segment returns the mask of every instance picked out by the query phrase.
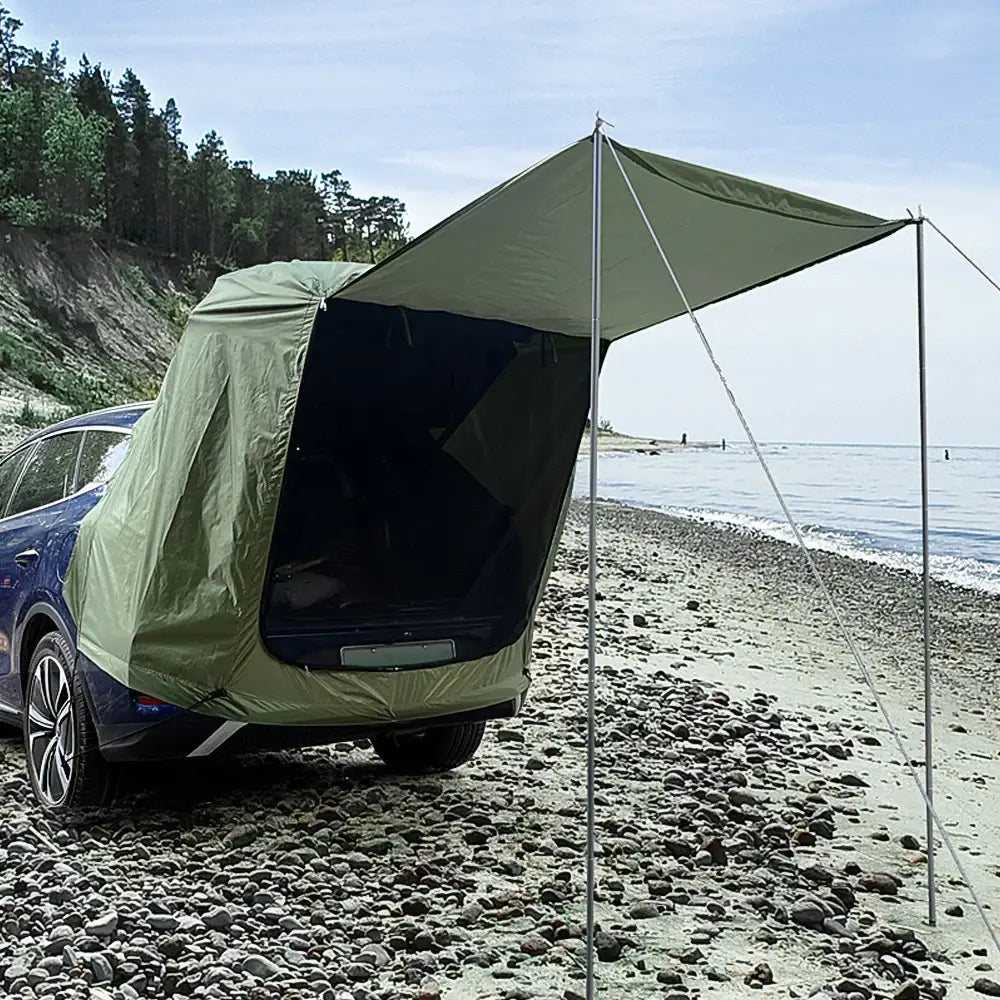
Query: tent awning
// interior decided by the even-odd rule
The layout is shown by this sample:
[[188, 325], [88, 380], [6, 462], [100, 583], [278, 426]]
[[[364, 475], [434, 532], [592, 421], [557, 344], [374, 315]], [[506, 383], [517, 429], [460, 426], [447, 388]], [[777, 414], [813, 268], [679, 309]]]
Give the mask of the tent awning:
[[[536, 329], [581, 336], [590, 335], [592, 187], [593, 139], [588, 136], [483, 195], [344, 288], [338, 296], [353, 300], [511, 321]], [[886, 220], [741, 177], [615, 144], [620, 159], [693, 307], [700, 308], [893, 234], [912, 219]], [[602, 336], [610, 341], [686, 312], [667, 275], [613, 158], [605, 152], [602, 192]]]

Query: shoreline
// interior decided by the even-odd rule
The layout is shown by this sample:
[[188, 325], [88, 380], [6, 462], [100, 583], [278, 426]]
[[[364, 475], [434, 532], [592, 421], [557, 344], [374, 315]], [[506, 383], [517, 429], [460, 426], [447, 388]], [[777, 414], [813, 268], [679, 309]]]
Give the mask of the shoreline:
[[[651, 513], [679, 521], [699, 524], [711, 529], [784, 545], [798, 551], [798, 541], [773, 534], [769, 528], [775, 531], [790, 531], [786, 522], [770, 521], [767, 528], [751, 522], [768, 520], [754, 515], [735, 515], [722, 511], [692, 511], [683, 513], [654, 506], [599, 496], [598, 503]], [[803, 537], [810, 554], [822, 553], [854, 563], [876, 566], [887, 571], [922, 580], [921, 553], [909, 553], [896, 549], [872, 549], [853, 548], [848, 544], [842, 544], [834, 529], [822, 529], [825, 536], [819, 539], [802, 529]], [[942, 553], [931, 553], [931, 584], [1000, 599], [1000, 590], [992, 590], [986, 584], [950, 579], [935, 564], [936, 559], [959, 560], [972, 564], [991, 566], [996, 564]], [[575, 496], [576, 502], [585, 503], [587, 498]]]

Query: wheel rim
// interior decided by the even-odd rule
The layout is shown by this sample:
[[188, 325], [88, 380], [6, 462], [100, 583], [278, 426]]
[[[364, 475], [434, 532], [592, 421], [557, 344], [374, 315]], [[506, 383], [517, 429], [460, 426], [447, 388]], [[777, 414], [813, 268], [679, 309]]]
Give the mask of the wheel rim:
[[27, 734], [28, 738], [28, 759], [39, 795], [49, 805], [61, 805], [68, 796], [72, 779], [75, 754], [75, 722], [72, 693], [65, 669], [59, 659], [52, 655], [45, 655], [38, 661], [32, 674], [28, 698]]

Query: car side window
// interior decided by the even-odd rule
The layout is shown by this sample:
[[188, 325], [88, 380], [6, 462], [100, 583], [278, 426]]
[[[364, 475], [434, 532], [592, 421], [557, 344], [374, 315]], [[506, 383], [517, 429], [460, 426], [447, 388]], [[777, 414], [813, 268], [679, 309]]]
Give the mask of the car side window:
[[0, 517], [3, 517], [12, 492], [17, 483], [21, 472], [33, 449], [33, 445], [23, 448], [9, 457], [0, 464]]
[[11, 516], [58, 501], [72, 492], [82, 434], [77, 432], [54, 435], [40, 441], [25, 467], [24, 473], [14, 493], [6, 516]]
[[125, 456], [129, 445], [129, 438], [127, 434], [109, 430], [86, 430], [80, 458], [77, 490], [91, 489], [109, 481], [117, 470]]

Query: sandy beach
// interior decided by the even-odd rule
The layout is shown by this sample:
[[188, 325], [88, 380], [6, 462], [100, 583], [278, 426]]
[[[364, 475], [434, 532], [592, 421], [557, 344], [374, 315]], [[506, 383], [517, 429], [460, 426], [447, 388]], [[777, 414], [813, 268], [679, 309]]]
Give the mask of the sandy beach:
[[[612, 431], [599, 431], [598, 436], [598, 450], [602, 453], [621, 453], [658, 454], [721, 447], [721, 442], [706, 442], [690, 441], [683, 443], [679, 440], [635, 437]], [[580, 455], [589, 454], [590, 442], [589, 431], [585, 431], [580, 446]]]
[[[61, 829], [31, 808], [17, 739], [0, 741], [0, 995], [115, 998], [175, 996], [379, 1000], [401, 997], [575, 1000], [582, 996], [586, 659], [586, 511], [574, 504], [555, 571], [537, 620], [532, 694], [521, 718], [493, 725], [479, 758], [458, 772], [435, 778], [392, 778], [366, 750], [351, 745], [143, 771], [135, 799], [92, 824]], [[912, 1000], [983, 995], [1000, 977], [1000, 962], [949, 859], [939, 853], [939, 927], [925, 926], [923, 806], [798, 553], [780, 542], [612, 505], [600, 506], [598, 996], [672, 998], [765, 996]], [[997, 686], [1000, 663], [1000, 600], [942, 585], [934, 588], [938, 801], [956, 845], [988, 905], [1000, 907]], [[817, 558], [915, 758], [922, 760], [919, 581], [914, 577], [820, 553]]]

